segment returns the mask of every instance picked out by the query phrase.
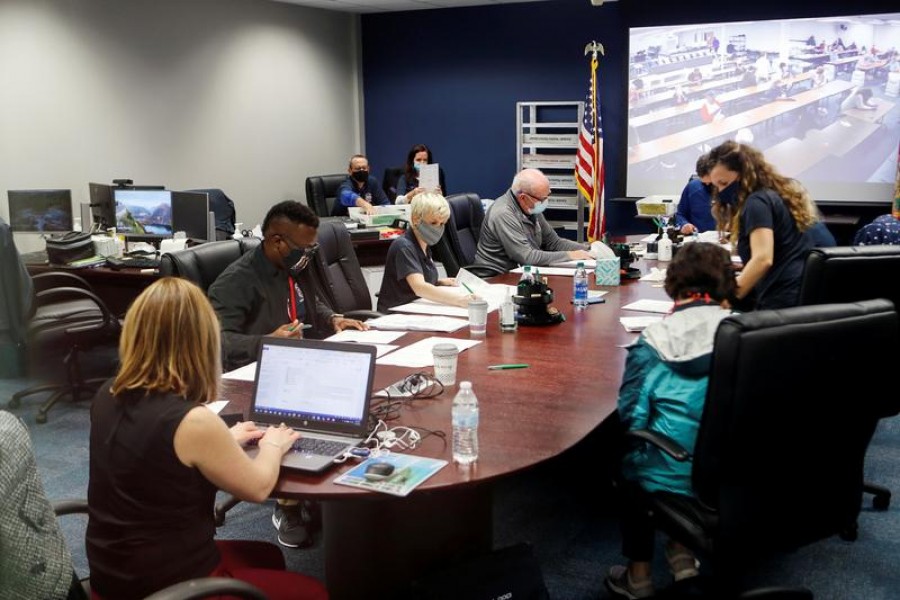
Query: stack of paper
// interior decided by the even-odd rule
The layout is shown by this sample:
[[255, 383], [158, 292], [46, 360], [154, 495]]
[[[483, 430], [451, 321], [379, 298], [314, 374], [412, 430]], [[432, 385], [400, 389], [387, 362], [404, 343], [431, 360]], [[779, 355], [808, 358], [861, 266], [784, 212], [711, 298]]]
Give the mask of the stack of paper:
[[622, 307], [625, 310], [632, 310], [646, 312], [666, 314], [670, 313], [674, 305], [674, 302], [667, 300], [651, 300], [643, 299], [631, 303]]
[[662, 320], [662, 317], [652, 316], [643, 316], [641, 317], [620, 317], [620, 322], [628, 332], [640, 332], [652, 323]]
[[374, 328], [384, 330], [453, 332], [467, 325], [468, 320], [442, 316], [395, 313], [366, 321], [367, 325]]
[[[455, 288], [459, 293], [460, 297], [473, 294], [488, 302], [488, 312], [498, 309], [509, 291], [515, 294], [515, 286], [509, 286], [501, 284], [490, 284], [464, 269], [461, 269], [455, 278], [460, 287]], [[468, 312], [466, 308], [444, 304], [423, 298], [419, 298], [413, 302], [393, 307], [391, 311], [421, 314], [439, 315], [468, 318]]]
[[384, 357], [377, 360], [377, 364], [399, 366], [415, 368], [421, 368], [435, 365], [432, 350], [435, 345], [441, 343], [447, 343], [455, 345], [460, 353], [482, 342], [477, 340], [436, 337], [431, 337], [402, 348]]

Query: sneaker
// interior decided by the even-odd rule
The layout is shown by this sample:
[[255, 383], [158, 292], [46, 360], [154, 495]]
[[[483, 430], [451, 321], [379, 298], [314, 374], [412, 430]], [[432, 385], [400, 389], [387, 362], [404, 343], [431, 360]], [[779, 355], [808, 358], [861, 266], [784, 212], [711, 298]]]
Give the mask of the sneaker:
[[605, 580], [605, 584], [609, 591], [628, 600], [634, 600], [653, 597], [655, 593], [652, 580], [648, 579], [643, 581], [635, 582], [631, 580], [627, 567], [620, 565], [616, 565], [611, 567]]
[[313, 542], [303, 517], [302, 504], [290, 505], [283, 505], [276, 502], [272, 518], [272, 523], [278, 531], [277, 540], [281, 545], [292, 548], [305, 548], [311, 546]]
[[671, 552], [667, 545], [665, 552], [667, 561], [675, 582], [694, 577], [699, 575], [699, 562], [690, 551], [682, 550], [675, 553]]

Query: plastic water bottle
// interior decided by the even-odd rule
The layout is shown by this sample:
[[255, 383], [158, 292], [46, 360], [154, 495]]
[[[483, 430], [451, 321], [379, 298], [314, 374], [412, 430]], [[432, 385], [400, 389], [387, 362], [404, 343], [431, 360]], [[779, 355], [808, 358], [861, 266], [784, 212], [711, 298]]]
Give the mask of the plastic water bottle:
[[478, 435], [479, 413], [478, 402], [475, 394], [472, 390], [472, 384], [468, 381], [462, 381], [459, 385], [459, 391], [454, 398], [452, 406], [452, 445], [453, 461], [461, 465], [469, 465], [478, 459]]
[[579, 261], [577, 264], [573, 279], [573, 300], [576, 310], [584, 310], [588, 305], [588, 277], [584, 266], [584, 262]]
[[515, 306], [512, 300], [512, 292], [508, 288], [506, 296], [500, 307], [500, 318], [499, 320], [501, 332], [508, 333], [514, 333], [517, 329], [517, 324], [515, 312]]

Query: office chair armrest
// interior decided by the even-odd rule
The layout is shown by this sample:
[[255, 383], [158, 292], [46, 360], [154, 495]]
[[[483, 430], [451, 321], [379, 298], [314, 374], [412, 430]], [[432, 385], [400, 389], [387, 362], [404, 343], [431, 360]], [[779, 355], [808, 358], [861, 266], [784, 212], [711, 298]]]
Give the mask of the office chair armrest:
[[145, 598], [145, 600], [197, 600], [213, 596], [225, 595], [252, 600], [266, 600], [267, 596], [258, 588], [248, 583], [235, 579], [219, 577], [207, 577], [205, 578], [198, 578], [172, 585]]
[[95, 303], [103, 315], [105, 321], [110, 321], [115, 320], [115, 317], [110, 311], [101, 298], [99, 298], [92, 290], [72, 287], [57, 287], [37, 293], [35, 297], [36, 303], [39, 306], [66, 299], [67, 297], [71, 298], [82, 299], [86, 298]]
[[36, 293], [55, 288], [64, 287], [75, 287], [90, 291], [92, 290], [91, 285], [83, 278], [73, 273], [62, 271], [51, 271], [32, 276], [32, 279]]
[[86, 499], [78, 498], [80, 499], [68, 499], [56, 501], [51, 504], [55, 514], [59, 517], [72, 514], [87, 514], [88, 510], [88, 504]]
[[691, 454], [671, 438], [653, 431], [644, 429], [640, 430], [630, 430], [625, 433], [625, 437], [638, 439], [649, 443], [655, 446], [670, 456], [677, 461], [683, 462], [691, 458]]
[[363, 321], [380, 317], [385, 315], [376, 311], [360, 309], [359, 310], [355, 310], [344, 312], [343, 316], [347, 318], [360, 320]]

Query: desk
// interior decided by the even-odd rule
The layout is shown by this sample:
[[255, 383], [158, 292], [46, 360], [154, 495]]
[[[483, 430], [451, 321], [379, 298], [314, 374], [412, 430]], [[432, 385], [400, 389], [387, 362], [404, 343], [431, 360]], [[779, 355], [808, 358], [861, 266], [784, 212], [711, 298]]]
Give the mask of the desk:
[[47, 264], [25, 264], [30, 275], [53, 271], [67, 271], [79, 276], [87, 281], [113, 314], [120, 316], [124, 315], [133, 300], [147, 287], [159, 278], [158, 272], [144, 273], [136, 269], [128, 269], [116, 270], [106, 267], [100, 267], [73, 269]]
[[[566, 315], [566, 323], [548, 327], [520, 327], [516, 334], [500, 334], [497, 311], [489, 314], [487, 335], [480, 344], [460, 354], [456, 381], [470, 380], [480, 402], [480, 454], [478, 462], [468, 470], [451, 463], [403, 499], [330, 483], [346, 466], [316, 476], [283, 472], [274, 496], [322, 500], [326, 580], [332, 599], [386, 597], [393, 588], [442, 566], [467, 552], [489, 549], [492, 543], [491, 484], [494, 480], [549, 460], [580, 442], [615, 410], [626, 354], [619, 346], [632, 341], [637, 334], [627, 333], [618, 321], [621, 306], [640, 298], [665, 298], [663, 290], [645, 282], [631, 281], [619, 287], [607, 287], [606, 302], [576, 313], [570, 303], [572, 278], [549, 277], [556, 296], [555, 306]], [[450, 437], [450, 404], [459, 386], [453, 386], [434, 400], [422, 400], [403, 410], [397, 424], [443, 431]], [[231, 400], [224, 412], [247, 412], [252, 383], [226, 381], [221, 398]], [[450, 445], [431, 435], [415, 453], [452, 461]], [[415, 371], [398, 367], [378, 366], [374, 383], [377, 390]], [[502, 363], [530, 363], [528, 369], [488, 371], [486, 365]], [[428, 335], [409, 332], [398, 342], [405, 345]], [[519, 276], [507, 274], [492, 281], [513, 284]], [[469, 338], [465, 328], [449, 337]], [[386, 560], [390, 565], [391, 577], [383, 577]]]

